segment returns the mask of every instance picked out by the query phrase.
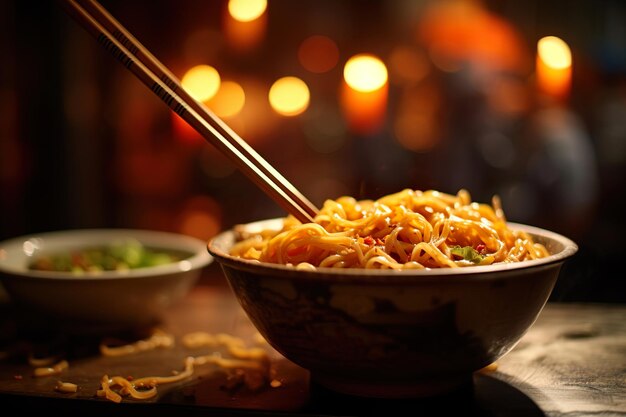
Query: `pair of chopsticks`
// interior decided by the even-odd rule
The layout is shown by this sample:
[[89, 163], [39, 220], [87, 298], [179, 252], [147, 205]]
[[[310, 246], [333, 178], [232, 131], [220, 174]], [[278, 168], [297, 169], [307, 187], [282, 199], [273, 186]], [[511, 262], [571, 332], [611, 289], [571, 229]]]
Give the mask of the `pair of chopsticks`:
[[258, 186], [290, 214], [303, 223], [312, 222], [318, 210], [315, 206], [228, 126], [205, 106], [191, 97], [182, 87], [178, 79], [105, 9], [96, 0], [61, 0], [61, 3], [69, 14], [89, 32], [106, 49], [167, 105], [207, 140], [224, 154], [246, 175]]

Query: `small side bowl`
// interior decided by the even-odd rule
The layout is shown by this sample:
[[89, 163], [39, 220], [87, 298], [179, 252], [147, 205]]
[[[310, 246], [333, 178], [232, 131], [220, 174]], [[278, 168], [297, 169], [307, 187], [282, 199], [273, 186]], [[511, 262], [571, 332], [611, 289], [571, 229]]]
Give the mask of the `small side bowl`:
[[[151, 324], [160, 320], [168, 307], [183, 297], [197, 281], [203, 267], [207, 266], [214, 259], [206, 252], [206, 243], [190, 236], [157, 231], [130, 229], [76, 229], [23, 236], [0, 242], [0, 279], [11, 300], [22, 310], [51, 323], [60, 323], [79, 328], [126, 328]], [[28, 266], [36, 257], [86, 248], [106, 246], [130, 238], [135, 239], [148, 248], [186, 252], [190, 256], [178, 262], [121, 271], [103, 271], [96, 274], [86, 273], [79, 276], [70, 272], [32, 270]]]
[[[543, 259], [498, 265], [408, 271], [320, 268], [316, 271], [300, 270], [286, 266], [245, 260], [228, 254], [236, 236], [233, 230], [222, 233], [208, 242], [208, 250], [220, 264], [233, 292], [255, 326], [273, 347], [291, 361], [310, 371], [312, 379], [332, 390], [353, 395], [373, 397], [421, 397], [445, 393], [471, 381], [472, 373], [490, 364], [511, 350], [536, 320], [551, 293], [563, 263], [577, 252], [577, 245], [568, 238], [546, 230], [519, 224], [509, 224], [512, 228], [525, 230], [547, 247], [552, 255]], [[281, 218], [244, 225], [251, 232], [266, 228], [281, 228]]]

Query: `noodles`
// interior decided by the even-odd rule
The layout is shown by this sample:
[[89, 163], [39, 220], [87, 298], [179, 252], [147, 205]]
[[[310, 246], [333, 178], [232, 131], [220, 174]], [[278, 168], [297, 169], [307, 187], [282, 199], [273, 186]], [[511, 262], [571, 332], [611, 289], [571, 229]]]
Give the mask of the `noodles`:
[[[171, 383], [180, 381], [190, 377], [193, 373], [194, 357], [187, 357], [185, 360], [185, 370], [175, 375], [165, 377], [155, 376], [145, 377], [131, 381], [128, 379], [120, 376], [116, 376], [109, 378], [108, 375], [104, 375], [101, 380], [101, 389], [97, 391], [97, 396], [106, 398], [114, 402], [119, 403], [122, 399], [122, 395], [130, 395], [132, 398], [145, 400], [154, 397], [157, 393], [156, 386], [160, 384]], [[119, 387], [119, 393], [114, 390], [115, 387]], [[136, 388], [142, 388], [141, 390]]]
[[55, 386], [55, 391], [65, 393], [75, 393], [78, 391], [78, 387], [76, 384], [68, 382], [64, 382], [59, 380]]
[[[175, 383], [193, 377], [196, 366], [213, 365], [216, 370], [220, 370], [226, 374], [226, 380], [222, 387], [228, 389], [244, 387], [254, 392], [266, 387], [277, 388], [282, 386], [282, 382], [275, 377], [275, 371], [267, 350], [257, 347], [248, 347], [243, 339], [226, 333], [211, 333], [200, 331], [182, 335], [182, 346], [187, 349], [216, 348], [213, 352], [184, 357], [184, 369], [180, 371], [173, 371], [171, 375], [163, 376], [149, 376], [137, 378], [106, 374], [102, 376], [96, 395], [117, 403], [128, 397], [138, 400], [146, 400], [156, 397], [158, 385]], [[175, 337], [159, 329], [154, 329], [148, 338], [122, 345], [110, 346], [111, 343], [120, 343], [116, 340], [106, 339], [99, 344], [100, 352], [103, 357], [117, 357], [125, 355], [139, 354], [159, 348], [173, 348], [175, 344]], [[33, 376], [38, 378], [60, 375], [70, 367], [68, 361], [57, 355], [53, 356], [35, 357], [32, 352], [28, 352], [28, 362], [33, 368]], [[79, 389], [77, 384], [57, 379], [54, 391], [61, 393], [76, 393]], [[254, 336], [255, 343], [267, 345], [267, 341], [257, 332]], [[23, 380], [23, 375], [13, 375], [14, 380]]]
[[[238, 385], [243, 384], [252, 390], [257, 390], [267, 385], [273, 388], [281, 387], [282, 383], [273, 377], [274, 371], [271, 366], [267, 352], [260, 348], [246, 347], [243, 340], [234, 336], [224, 333], [212, 334], [204, 332], [194, 332], [183, 335], [183, 345], [187, 348], [192, 348], [224, 346], [233, 358], [224, 358], [219, 352], [198, 356], [189, 356], [185, 358], [183, 371], [170, 376], [151, 376], [134, 379], [128, 377], [103, 375], [101, 382], [101, 387], [96, 393], [98, 397], [104, 397], [116, 403], [121, 402], [124, 395], [135, 399], [144, 400], [157, 396], [157, 385], [179, 382], [190, 377], [194, 374], [194, 367], [212, 363], [228, 373], [227, 385], [231, 388]], [[134, 353], [134, 349], [127, 348], [135, 345], [126, 345], [121, 347], [120, 353], [111, 355], [109, 351], [101, 351], [106, 356], [118, 356], [123, 354]], [[166, 333], [159, 332], [159, 336], [166, 336]]]
[[104, 342], [100, 344], [100, 351], [103, 356], [121, 356], [133, 354], [158, 348], [171, 348], [174, 344], [174, 337], [158, 329], [157, 328], [150, 337], [130, 344], [112, 347], [105, 343]]
[[301, 269], [315, 269], [319, 267], [342, 268], [395, 269], [451, 268], [530, 260], [548, 256], [550, 252], [542, 245], [535, 242], [528, 233], [509, 229], [498, 197], [494, 197], [491, 205], [472, 202], [468, 192], [462, 189], [455, 195], [430, 190], [424, 191], [406, 189], [398, 193], [385, 196], [375, 201], [369, 200], [358, 201], [351, 197], [341, 197], [336, 200], [327, 200], [315, 218], [315, 223], [301, 224], [292, 216], [286, 217], [280, 231], [265, 230], [258, 234], [242, 234], [242, 239], [231, 248], [231, 255], [262, 262], [291, 265]]
[[241, 339], [225, 333], [220, 333], [215, 335], [204, 332], [195, 332], [186, 334], [183, 338], [183, 346], [190, 348], [196, 348], [204, 346], [214, 347], [221, 345], [226, 346], [230, 354], [236, 358], [241, 359], [252, 359], [265, 360], [267, 359], [267, 355], [266, 351], [260, 348], [249, 348], [245, 347], [244, 341]]
[[51, 367], [39, 367], [34, 369], [33, 374], [36, 377], [42, 377], [54, 375], [58, 375], [65, 370], [70, 366], [66, 360], [62, 360]]

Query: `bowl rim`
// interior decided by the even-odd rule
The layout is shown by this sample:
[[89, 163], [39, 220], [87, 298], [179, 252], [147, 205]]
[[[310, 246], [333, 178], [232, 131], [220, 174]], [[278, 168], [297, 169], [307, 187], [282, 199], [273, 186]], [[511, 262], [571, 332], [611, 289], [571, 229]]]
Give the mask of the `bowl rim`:
[[[0, 278], [5, 279], [12, 276], [24, 279], [78, 281], [82, 282], [157, 277], [186, 272], [199, 269], [208, 265], [213, 261], [213, 257], [206, 251], [206, 242], [192, 236], [176, 233], [148, 229], [128, 228], [77, 228], [37, 233], [33, 233], [7, 239], [0, 243]], [[121, 238], [136, 238], [144, 245], [166, 250], [171, 249], [191, 253], [190, 257], [180, 261], [156, 266], [118, 271], [101, 271], [94, 273], [75, 274], [71, 272], [55, 271], [40, 271], [28, 269], [26, 261], [17, 266], [8, 261], [10, 257], [18, 256], [27, 259], [36, 257], [36, 252], [27, 255], [23, 243], [30, 242], [35, 245], [45, 245], [39, 250], [51, 253], [64, 250], [98, 245]], [[57, 251], [46, 246], [65, 241]], [[174, 241], [180, 245], [173, 247]]]
[[[578, 252], [578, 245], [572, 240], [556, 232], [525, 224], [512, 222], [506, 222], [512, 229], [526, 231], [532, 235], [551, 240], [564, 246], [562, 251], [544, 258], [514, 263], [501, 263], [493, 265], [463, 267], [459, 268], [439, 268], [402, 270], [382, 269], [342, 268], [319, 267], [315, 270], [299, 270], [291, 266], [255, 261], [232, 256], [222, 249], [224, 242], [234, 239], [234, 228], [223, 231], [209, 240], [207, 244], [207, 251], [222, 265], [249, 272], [306, 280], [322, 280], [337, 281], [340, 276], [342, 282], [351, 282], [388, 283], [393, 280], [402, 283], [418, 281], [423, 282], [434, 280], [439, 281], [449, 281], [475, 279], [481, 280], [503, 276], [500, 272], [513, 271], [518, 271], [518, 275], [523, 275], [523, 270], [552, 268], [563, 263]], [[261, 228], [274, 227], [279, 227], [284, 218], [273, 218], [239, 225], [254, 231]]]

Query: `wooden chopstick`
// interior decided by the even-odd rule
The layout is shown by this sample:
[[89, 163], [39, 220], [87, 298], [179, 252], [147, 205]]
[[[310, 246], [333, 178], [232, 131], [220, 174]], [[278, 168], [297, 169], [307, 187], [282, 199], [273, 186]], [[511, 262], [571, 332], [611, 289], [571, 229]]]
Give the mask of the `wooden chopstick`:
[[[205, 106], [190, 97], [170, 71], [161, 63], [109, 14], [104, 8], [94, 1], [82, 1], [100, 20], [99, 21], [74, 0], [61, 0], [67, 12], [90, 33], [128, 69], [166, 104], [205, 138], [222, 152], [245, 174], [282, 207], [303, 223], [312, 222], [318, 209], [268, 163], [251, 147]], [[113, 29], [114, 36], [108, 29]], [[105, 28], [101, 21], [107, 23]]]
[[146, 48], [118, 21], [103, 7], [96, 0], [77, 0], [90, 13], [95, 20], [107, 30], [160, 79], [166, 83], [169, 87], [186, 101], [191, 107], [228, 140], [244, 155], [250, 159], [263, 173], [280, 186], [287, 195], [301, 206], [312, 217], [317, 214], [317, 208], [307, 199], [288, 181], [266, 161], [245, 141], [216, 115], [202, 103], [193, 99], [181, 85], [177, 77]]

